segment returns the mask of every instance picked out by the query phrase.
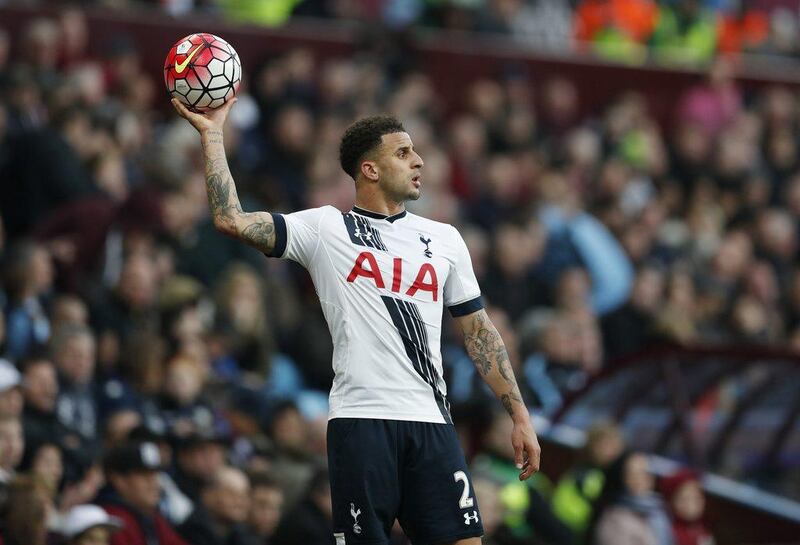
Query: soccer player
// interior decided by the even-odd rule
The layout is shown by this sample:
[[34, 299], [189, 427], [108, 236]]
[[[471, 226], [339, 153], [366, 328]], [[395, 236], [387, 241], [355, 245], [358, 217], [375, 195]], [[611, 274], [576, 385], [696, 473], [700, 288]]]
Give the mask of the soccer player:
[[404, 202], [420, 198], [422, 161], [403, 126], [393, 117], [378, 116], [361, 119], [347, 129], [340, 145], [340, 165], [356, 182], [356, 202], [345, 215], [330, 205], [288, 214], [243, 211], [228, 167], [223, 145], [223, 125], [234, 100], [205, 114], [193, 113], [173, 98], [173, 107], [199, 131], [205, 160], [207, 193], [215, 227], [273, 257], [295, 260], [310, 272], [332, 335], [334, 379], [330, 394], [328, 450], [335, 545], [387, 545], [392, 525], [397, 518], [415, 545], [478, 545], [483, 530], [466, 463], [451, 420], [442, 373], [440, 340], [443, 305], [447, 306], [463, 330], [467, 350], [483, 380], [490, 386], [514, 422], [511, 438], [520, 480], [528, 479], [540, 466], [540, 446], [521, 396], [503, 342], [483, 308], [479, 289], [465, 243], [454, 227], [407, 213]]

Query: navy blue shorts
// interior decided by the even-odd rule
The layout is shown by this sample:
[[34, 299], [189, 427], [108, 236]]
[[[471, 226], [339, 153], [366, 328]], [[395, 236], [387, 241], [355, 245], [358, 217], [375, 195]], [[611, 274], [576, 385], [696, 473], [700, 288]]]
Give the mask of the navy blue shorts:
[[474, 495], [468, 470], [454, 427], [449, 424], [370, 419], [337, 418], [328, 422], [328, 455], [333, 511], [333, 526], [337, 545], [384, 545], [388, 543], [391, 529], [396, 518], [414, 545], [443, 545], [462, 539], [484, 535], [477, 500]]

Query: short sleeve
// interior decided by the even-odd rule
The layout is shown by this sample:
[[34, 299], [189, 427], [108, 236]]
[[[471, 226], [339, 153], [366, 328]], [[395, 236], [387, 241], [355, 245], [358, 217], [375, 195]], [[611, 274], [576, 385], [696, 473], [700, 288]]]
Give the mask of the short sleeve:
[[320, 227], [326, 212], [326, 208], [322, 207], [286, 214], [272, 213], [276, 234], [276, 243], [271, 253], [267, 257], [286, 258], [298, 262], [307, 268], [315, 253], [320, 240]]
[[454, 255], [453, 264], [444, 286], [444, 302], [453, 317], [457, 317], [470, 314], [483, 308], [483, 304], [480, 294], [480, 288], [476, 279], [469, 253], [465, 243], [457, 230], [453, 227], [454, 244]]

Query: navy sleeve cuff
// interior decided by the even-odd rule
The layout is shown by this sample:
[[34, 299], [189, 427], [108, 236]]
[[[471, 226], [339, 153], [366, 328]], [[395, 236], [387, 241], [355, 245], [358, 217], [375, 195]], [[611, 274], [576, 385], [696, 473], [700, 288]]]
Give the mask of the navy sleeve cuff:
[[475, 298], [453, 306], [447, 307], [453, 317], [459, 317], [467, 315], [477, 311], [483, 309], [484, 305], [481, 296]]
[[287, 232], [286, 223], [283, 215], [276, 213], [271, 213], [275, 227], [275, 231], [276, 241], [273, 250], [269, 253], [264, 253], [269, 257], [281, 258], [285, 253], [287, 242]]

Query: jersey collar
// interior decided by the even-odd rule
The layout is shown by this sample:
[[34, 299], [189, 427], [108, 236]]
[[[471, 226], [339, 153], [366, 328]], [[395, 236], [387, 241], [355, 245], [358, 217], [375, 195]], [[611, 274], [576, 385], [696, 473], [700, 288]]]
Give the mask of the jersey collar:
[[353, 206], [351, 211], [360, 215], [376, 219], [386, 220], [391, 223], [406, 216], [408, 211], [404, 210], [397, 214], [390, 216], [374, 212], [361, 208], [357, 206]]

